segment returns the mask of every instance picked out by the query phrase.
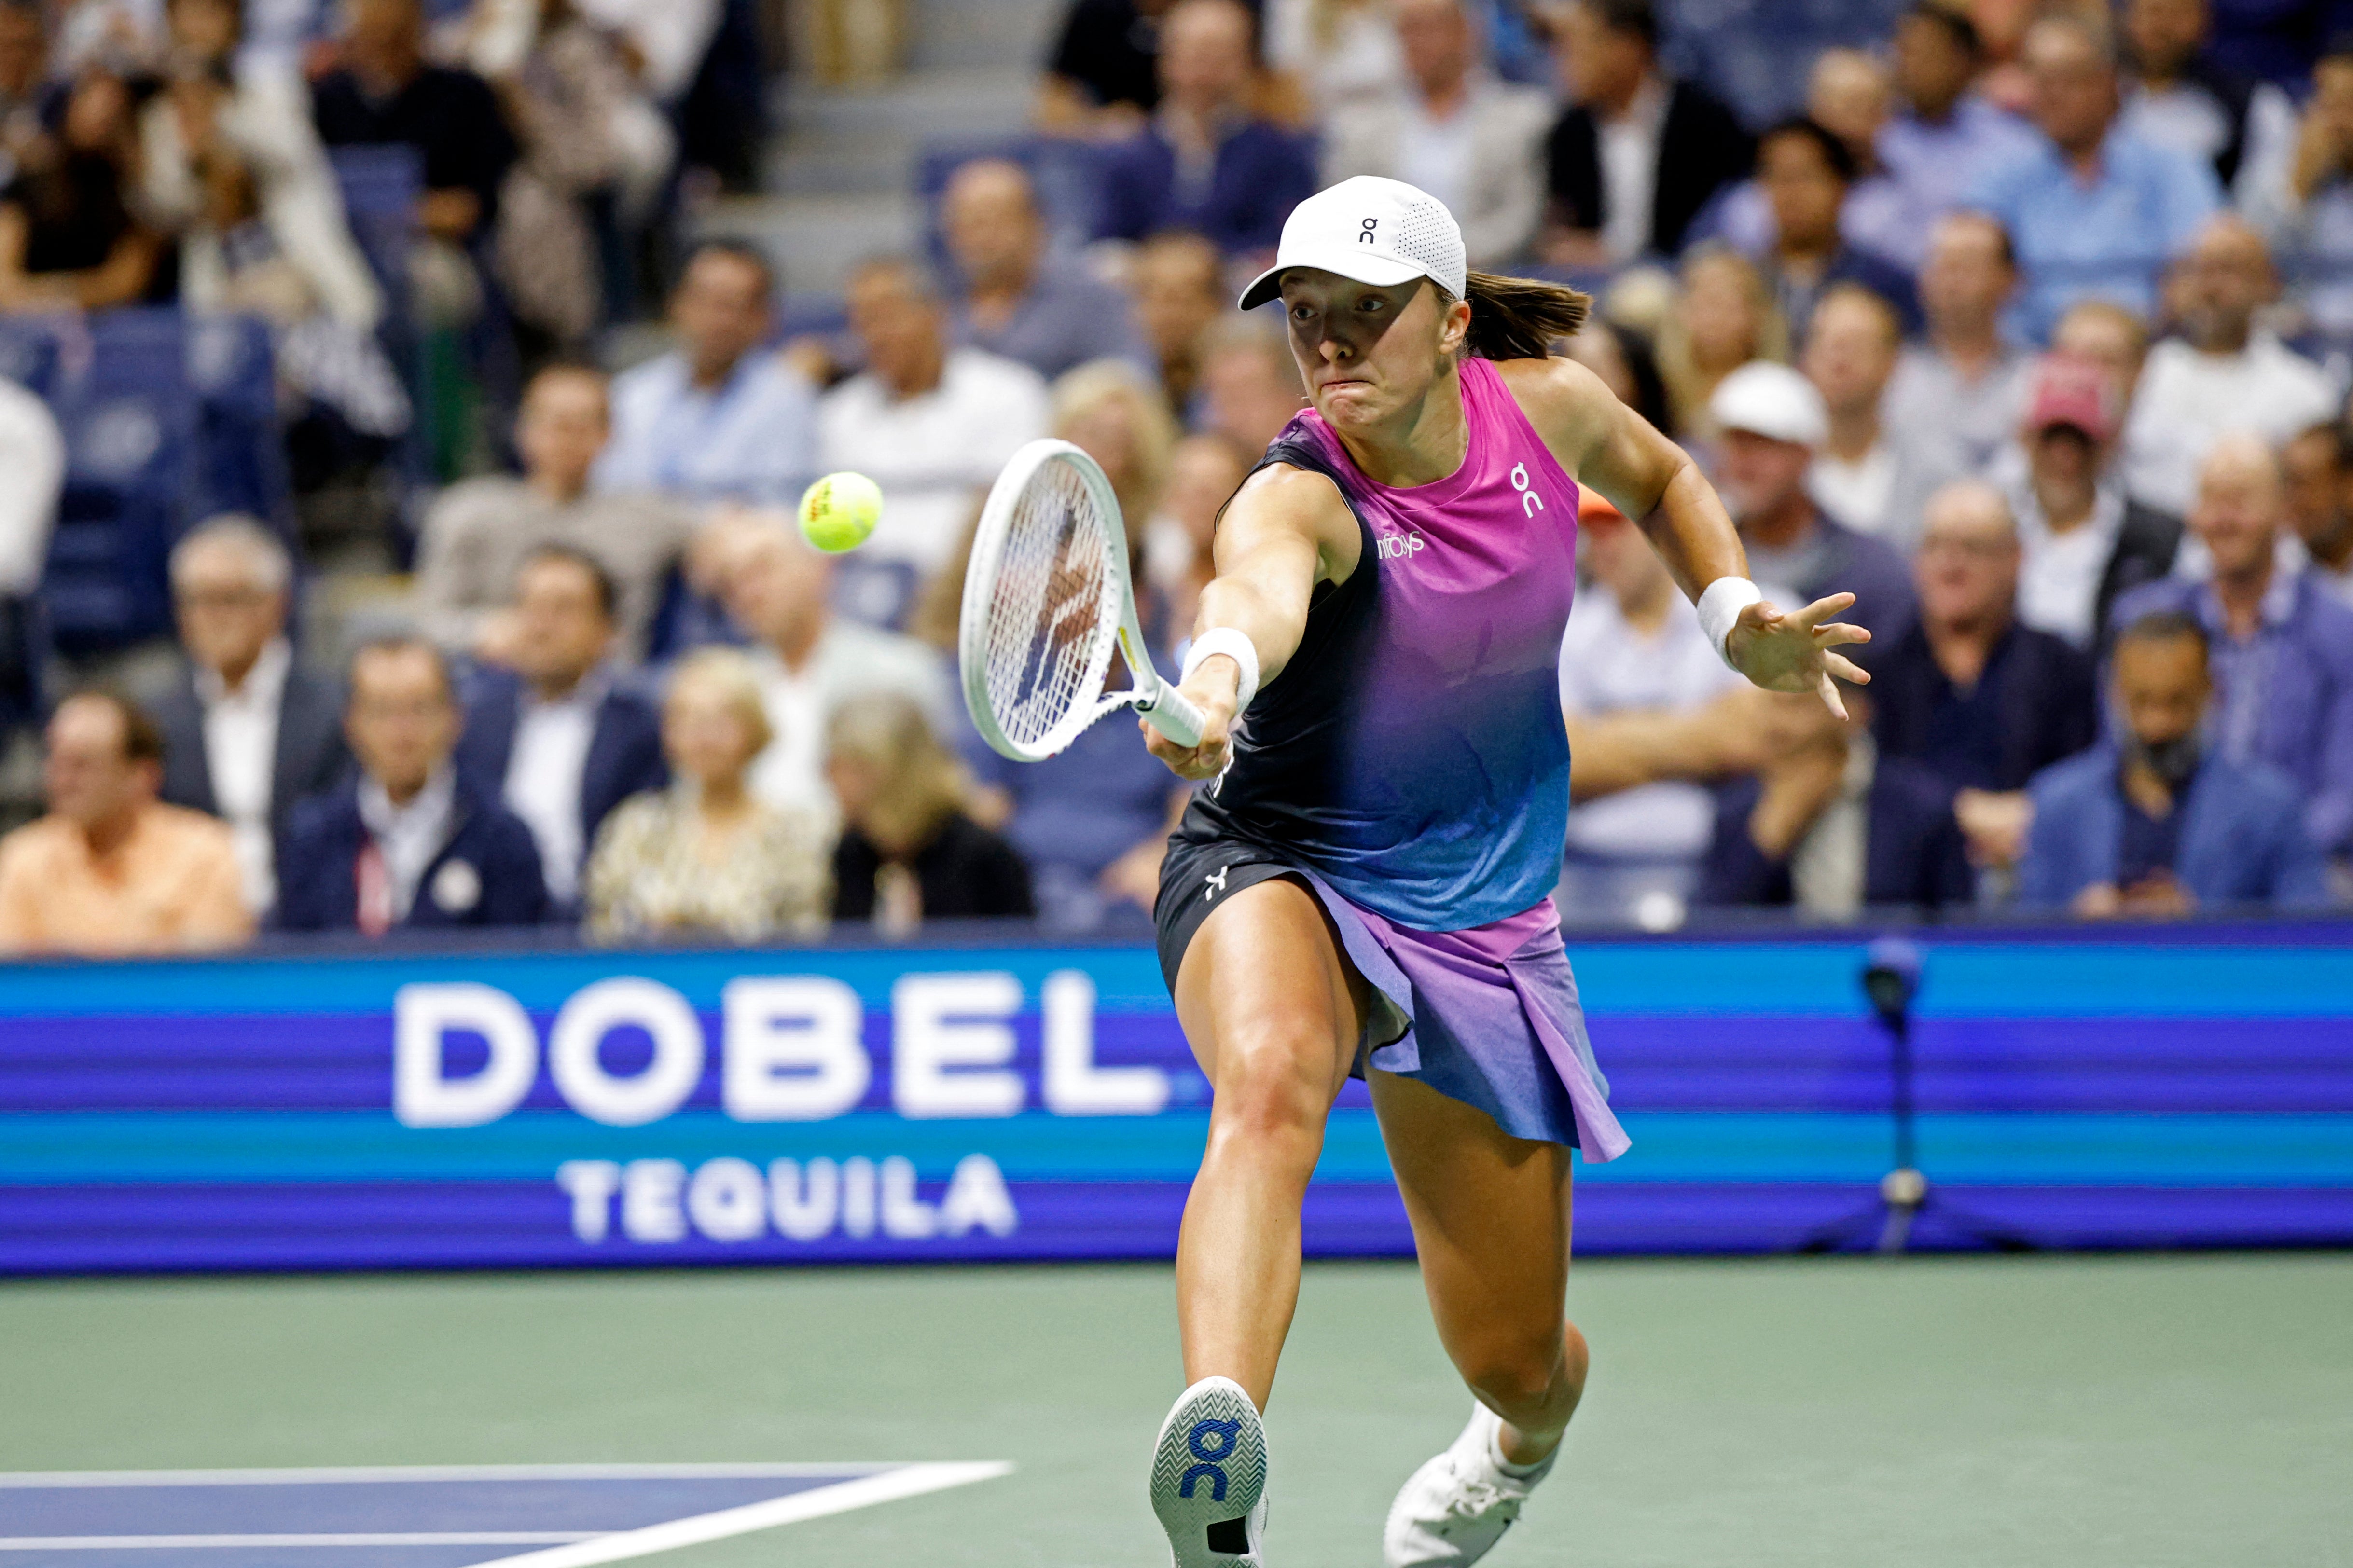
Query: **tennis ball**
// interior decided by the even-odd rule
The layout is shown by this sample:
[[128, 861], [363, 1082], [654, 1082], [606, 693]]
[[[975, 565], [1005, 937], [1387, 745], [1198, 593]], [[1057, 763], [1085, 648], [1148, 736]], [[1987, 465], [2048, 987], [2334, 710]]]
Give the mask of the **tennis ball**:
[[859, 472], [841, 471], [819, 479], [805, 490], [797, 509], [798, 525], [805, 538], [816, 548], [829, 552], [843, 552], [862, 544], [871, 534], [879, 519], [883, 497], [875, 482]]

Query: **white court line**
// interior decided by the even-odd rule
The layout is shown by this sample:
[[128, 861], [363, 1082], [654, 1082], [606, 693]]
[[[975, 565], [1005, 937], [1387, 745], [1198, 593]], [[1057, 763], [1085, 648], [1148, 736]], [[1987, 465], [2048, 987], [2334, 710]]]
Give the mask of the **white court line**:
[[722, 1463], [613, 1463], [337, 1467], [228, 1469], [176, 1469], [41, 1472], [0, 1472], [0, 1488], [75, 1488], [188, 1486], [523, 1479], [762, 1479], [832, 1475], [871, 1475], [895, 1468], [885, 1463], [762, 1462]]
[[993, 1479], [1010, 1473], [1015, 1466], [1002, 1461], [921, 1463], [906, 1465], [886, 1472], [779, 1499], [732, 1508], [520, 1555], [484, 1560], [474, 1568], [589, 1568]]
[[437, 1545], [533, 1545], [583, 1542], [599, 1538], [589, 1531], [469, 1531], [465, 1532], [424, 1532], [140, 1535], [35, 1537], [0, 1537], [0, 1551], [117, 1550], [147, 1548], [205, 1549]]

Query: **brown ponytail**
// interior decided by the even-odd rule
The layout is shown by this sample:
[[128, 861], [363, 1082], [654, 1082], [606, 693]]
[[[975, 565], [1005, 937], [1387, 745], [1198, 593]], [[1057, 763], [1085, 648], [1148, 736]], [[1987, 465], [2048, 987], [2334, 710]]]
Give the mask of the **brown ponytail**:
[[1472, 312], [1464, 348], [1469, 354], [1492, 360], [1548, 357], [1554, 341], [1576, 334], [1587, 320], [1591, 302], [1588, 295], [1562, 285], [1472, 270], [1466, 276], [1466, 291]]

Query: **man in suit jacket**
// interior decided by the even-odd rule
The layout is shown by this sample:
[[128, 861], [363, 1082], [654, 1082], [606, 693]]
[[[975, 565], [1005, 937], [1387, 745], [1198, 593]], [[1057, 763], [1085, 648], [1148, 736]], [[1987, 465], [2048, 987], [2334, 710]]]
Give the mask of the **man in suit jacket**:
[[581, 868], [607, 815], [628, 795], [667, 784], [659, 710], [649, 699], [615, 682], [605, 665], [615, 637], [616, 584], [595, 559], [567, 547], [547, 545], [527, 557], [518, 575], [513, 671], [488, 670], [474, 685], [457, 755], [459, 771], [482, 797], [500, 800], [532, 829], [552, 901], [562, 911], [577, 905]]
[[1163, 96], [1154, 118], [1142, 133], [1112, 150], [1103, 181], [1103, 205], [1096, 237], [1139, 240], [1166, 228], [1201, 232], [1229, 256], [1272, 249], [1291, 209], [1316, 189], [1314, 151], [1305, 140], [1251, 113], [1247, 100], [1254, 72], [1251, 13], [1235, 0], [1178, 0], [1160, 22], [1158, 68]]
[[251, 519], [225, 515], [193, 529], [173, 551], [170, 566], [177, 623], [186, 657], [153, 708], [165, 742], [161, 796], [166, 803], [218, 816], [231, 826], [248, 906], [259, 916], [275, 898], [276, 851], [298, 802], [332, 787], [350, 765], [342, 731], [342, 693], [335, 679], [298, 667], [285, 635], [291, 571], [289, 554], [275, 536]]
[[2212, 693], [2208, 636], [2194, 615], [2168, 609], [2145, 615], [2126, 625], [2114, 651], [2112, 683], [2120, 721], [2118, 738], [2047, 770], [2033, 780], [2034, 821], [2021, 874], [2021, 902], [2094, 918], [2187, 915], [2201, 905], [2324, 906], [2329, 899], [2323, 857], [2305, 828], [2299, 792], [2294, 780], [2260, 762], [2233, 762], [2200, 736]]
[[1983, 480], [1961, 480], [1938, 490], [1928, 501], [1915, 573], [1920, 615], [1904, 637], [1868, 652], [1880, 755], [1920, 761], [1957, 791], [1956, 811], [1980, 866], [2013, 866], [2021, 851], [2029, 813], [2024, 786], [2036, 773], [2090, 746], [2098, 735], [2096, 681], [2092, 659], [2061, 638], [2018, 624], [2014, 609], [2021, 553], [2016, 524], [2000, 491]]
[[1680, 251], [1694, 221], [1719, 190], [1747, 177], [1754, 163], [1754, 142], [1729, 109], [1694, 83], [1664, 79], [1657, 69], [1658, 22], [1651, 0], [1578, 0], [1564, 9], [1557, 32], [1574, 102], [1556, 121], [1547, 142], [1546, 162], [1554, 226], [1546, 246], [1546, 260], [1572, 267], [1619, 266], [1646, 254], [1672, 257]]
[[1535, 242], [1545, 203], [1540, 151], [1552, 118], [1551, 100], [1538, 89], [1504, 83], [1480, 70], [1477, 32], [1463, 0], [1398, 0], [1392, 11], [1409, 79], [1393, 92], [1338, 108], [1326, 127], [1323, 177], [1327, 185], [1356, 175], [1375, 175], [1412, 182], [1444, 202], [1461, 226], [1470, 266], [1496, 270], [1523, 257]]
[[1969, 903], [1975, 885], [1948, 784], [1918, 761], [1881, 754], [1870, 733], [1872, 706], [1861, 687], [1844, 693], [1852, 721], [1841, 724], [1812, 700], [1789, 703], [1794, 742], [1777, 750], [1763, 773], [1728, 784], [1720, 792], [1715, 834], [1703, 870], [1698, 901], [1714, 905], [1793, 906], [1817, 918], [1848, 919], [1865, 907], [1901, 906], [1934, 909]]
[[533, 925], [547, 918], [548, 902], [533, 834], [521, 819], [461, 779], [450, 760], [461, 721], [448, 668], [438, 648], [417, 637], [395, 637], [370, 643], [353, 656], [345, 732], [360, 767], [355, 777], [296, 809], [286, 843], [275, 924], [288, 931], [356, 931], [375, 938], [396, 926], [410, 929]]

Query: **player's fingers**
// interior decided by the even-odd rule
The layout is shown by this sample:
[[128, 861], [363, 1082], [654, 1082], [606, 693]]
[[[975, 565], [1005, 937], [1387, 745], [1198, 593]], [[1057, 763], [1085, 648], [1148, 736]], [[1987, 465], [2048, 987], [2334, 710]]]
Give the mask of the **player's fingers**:
[[1824, 653], [1823, 668], [1830, 674], [1839, 679], [1858, 684], [1870, 684], [1871, 679], [1869, 672], [1844, 657], [1834, 653]]
[[1841, 721], [1845, 721], [1850, 718], [1835, 680], [1831, 674], [1825, 672], [1820, 679], [1818, 689], [1828, 708]]
[[1837, 613], [1850, 607], [1857, 601], [1852, 593], [1837, 593], [1814, 602], [1787, 617], [1799, 626], [1810, 631]]
[[1818, 626], [1813, 628], [1812, 636], [1817, 647], [1825, 647], [1870, 642], [1873, 638], [1868, 629], [1852, 624], [1833, 622]]

